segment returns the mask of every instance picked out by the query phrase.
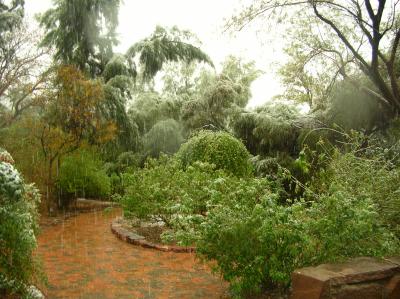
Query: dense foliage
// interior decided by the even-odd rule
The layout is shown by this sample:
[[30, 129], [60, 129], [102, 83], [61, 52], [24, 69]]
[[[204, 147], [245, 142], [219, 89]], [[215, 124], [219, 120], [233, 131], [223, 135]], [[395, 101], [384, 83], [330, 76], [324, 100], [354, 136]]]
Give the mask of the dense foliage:
[[211, 59], [198, 47], [193, 44], [194, 37], [192, 33], [188, 31], [182, 31], [175, 27], [168, 29], [158, 26], [157, 27], [150, 37], [136, 43], [129, 48], [127, 55], [132, 67], [136, 72], [136, 65], [134, 59], [138, 54], [139, 58], [139, 61], [143, 68], [140, 72], [144, 80], [148, 80], [154, 77], [162, 68], [163, 64], [169, 61], [184, 61], [189, 63], [195, 60], [202, 62], [208, 63], [212, 65]]
[[338, 261], [361, 255], [382, 256], [400, 253], [400, 200], [398, 184], [400, 177], [400, 128], [397, 116], [400, 110], [399, 59], [400, 28], [396, 9], [399, 3], [356, 1], [250, 1], [249, 6], [226, 23], [229, 28], [242, 28], [258, 16], [267, 14], [266, 23], [275, 26], [285, 19], [285, 26], [273, 31], [285, 35], [283, 46], [286, 57], [278, 72], [284, 88], [283, 93], [255, 108], [249, 107], [253, 82], [262, 74], [254, 62], [229, 55], [218, 67], [203, 50], [199, 40], [191, 31], [157, 26], [152, 34], [133, 44], [125, 54], [114, 53], [120, 0], [53, 0], [53, 6], [38, 18], [44, 33], [33, 29], [31, 22], [24, 20], [24, 0], [0, 1], [0, 146], [6, 147], [13, 156], [0, 149], [0, 297], [5, 292], [23, 292], [35, 277], [37, 265], [31, 255], [36, 245], [38, 191], [25, 183], [16, 167], [46, 195], [42, 206], [49, 211], [66, 207], [77, 197], [104, 199], [120, 199], [126, 218], [165, 224], [164, 241], [196, 246], [200, 258], [213, 261], [215, 268], [234, 288], [234, 296], [250, 295], [270, 287], [289, 287], [291, 272], [298, 267]]
[[68, 206], [69, 202], [74, 198], [81, 197], [85, 198], [104, 199], [110, 196], [111, 188], [111, 182], [105, 171], [101, 169], [102, 163], [96, 155], [85, 151], [81, 151], [73, 155], [66, 157], [63, 161], [60, 168], [60, 174], [58, 178], [57, 184], [63, 200], [63, 206]]
[[[288, 287], [293, 269], [301, 267], [339, 261], [358, 256], [384, 256], [398, 253], [400, 249], [398, 234], [398, 205], [396, 169], [383, 165], [383, 160], [374, 160], [358, 157], [352, 152], [344, 154], [337, 152], [327, 160], [328, 165], [310, 181], [309, 187], [302, 185], [306, 190], [303, 200], [288, 200], [282, 205], [279, 178], [274, 182], [270, 179], [253, 177], [239, 178], [204, 162], [196, 162], [184, 169], [178, 159], [163, 157], [158, 160], [150, 160], [143, 169], [124, 176], [126, 192], [121, 201], [126, 217], [154, 221], [162, 221], [172, 229], [163, 235], [165, 241], [175, 240], [184, 245], [196, 245], [198, 254], [204, 259], [217, 261], [215, 267], [233, 286], [237, 295], [256, 292], [271, 286]], [[373, 182], [376, 172], [382, 177]]]
[[288, 206], [278, 205], [276, 195], [266, 193], [258, 200], [251, 197], [239, 197], [234, 201], [221, 203], [209, 211], [207, 218], [197, 228], [196, 235], [198, 239], [196, 243], [198, 251], [205, 258], [217, 261], [217, 269], [223, 273], [224, 277], [242, 291], [255, 291], [272, 284], [284, 286], [289, 284], [291, 272], [296, 268], [341, 260], [346, 258], [365, 255], [370, 256], [381, 256], [392, 254], [398, 250], [398, 240], [382, 225], [378, 211], [373, 205], [371, 199], [360, 199], [341, 192], [335, 192], [334, 194], [321, 196], [320, 200], [309, 207], [301, 201]]
[[36, 245], [36, 236], [38, 232], [38, 222], [37, 205], [40, 199], [38, 191], [33, 185], [25, 184], [23, 179], [20, 174], [9, 162], [13, 162], [9, 154], [0, 148], [0, 241], [0, 296], [17, 293], [28, 296], [29, 294], [28, 288], [35, 279], [39, 265], [33, 255]]
[[[126, 186], [126, 194], [121, 200], [126, 216], [150, 220], [161, 219], [170, 226], [185, 225], [179, 221], [188, 216], [192, 221], [197, 222], [204, 218], [210, 206], [228, 200], [235, 201], [236, 197], [243, 192], [249, 192], [255, 197], [261, 196], [267, 189], [268, 181], [264, 180], [259, 181], [253, 178], [239, 178], [221, 170], [216, 169], [214, 165], [205, 162], [197, 161], [184, 169], [178, 159], [163, 156], [158, 160], [149, 160], [143, 169], [132, 174], [125, 174], [123, 179]], [[241, 190], [243, 187], [246, 191]]]
[[145, 136], [145, 141], [144, 145], [145, 153], [153, 157], [159, 157], [160, 153], [173, 154], [177, 151], [184, 140], [182, 134], [182, 129], [179, 123], [173, 119], [168, 119], [159, 122], [154, 125], [151, 129]]
[[185, 167], [199, 161], [214, 164], [217, 169], [222, 169], [230, 173], [239, 177], [243, 177], [248, 176], [253, 171], [249, 160], [250, 156], [247, 150], [240, 140], [237, 139], [228, 133], [224, 132], [200, 131], [183, 144], [177, 155]]
[[45, 12], [40, 19], [41, 24], [47, 31], [42, 43], [46, 46], [53, 46], [56, 48], [55, 59], [66, 64], [77, 64], [82, 71], [86, 70], [93, 76], [97, 75], [103, 70], [105, 65], [112, 55], [113, 46], [117, 43], [116, 35], [115, 31], [118, 23], [118, 11], [120, 0], [106, 1], [55, 0], [55, 7]]

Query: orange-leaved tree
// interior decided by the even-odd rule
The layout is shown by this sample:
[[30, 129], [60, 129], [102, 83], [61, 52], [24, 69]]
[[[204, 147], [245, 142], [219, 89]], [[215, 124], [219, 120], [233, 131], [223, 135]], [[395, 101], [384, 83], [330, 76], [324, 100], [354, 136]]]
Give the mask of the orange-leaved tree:
[[[89, 79], [75, 66], [65, 65], [57, 68], [55, 72], [51, 88], [42, 99], [41, 104], [41, 116], [35, 126], [36, 135], [39, 139], [48, 170], [47, 179], [47, 193], [48, 208], [57, 198], [53, 191], [54, 182], [57, 177], [61, 158], [85, 145], [92, 144], [101, 144], [113, 139], [116, 133], [116, 127], [114, 122], [105, 119], [102, 115], [100, 108], [104, 99], [103, 85], [101, 81]], [[60, 205], [60, 199], [58, 196], [58, 205]], [[54, 179], [54, 172], [57, 174]]]

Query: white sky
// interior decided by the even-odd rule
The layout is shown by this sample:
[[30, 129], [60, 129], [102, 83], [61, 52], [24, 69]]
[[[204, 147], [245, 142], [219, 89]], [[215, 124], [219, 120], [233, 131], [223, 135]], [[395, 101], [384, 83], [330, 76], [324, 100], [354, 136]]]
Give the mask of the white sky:
[[[267, 42], [265, 33], [260, 37], [255, 30], [247, 29], [233, 36], [228, 33], [223, 33], [224, 18], [229, 18], [235, 11], [241, 7], [241, 0], [148, 0], [144, 1], [124, 0], [124, 4], [120, 7], [118, 32], [120, 44], [114, 51], [124, 53], [132, 44], [146, 37], [152, 33], [157, 25], [170, 27], [175, 25], [182, 29], [188, 29], [197, 35], [203, 44], [202, 48], [211, 58], [217, 66], [229, 55], [239, 56], [247, 60], [255, 60], [257, 67], [266, 73], [253, 83], [252, 88], [253, 96], [248, 106], [257, 106], [268, 100], [273, 96], [281, 92], [281, 88], [277, 77], [274, 73], [274, 65], [280, 61], [273, 61], [282, 57], [280, 49], [273, 50], [271, 44]], [[26, 0], [25, 9], [27, 15], [32, 16], [37, 13], [43, 12], [52, 6], [52, 0]], [[276, 49], [279, 42], [274, 42]]]

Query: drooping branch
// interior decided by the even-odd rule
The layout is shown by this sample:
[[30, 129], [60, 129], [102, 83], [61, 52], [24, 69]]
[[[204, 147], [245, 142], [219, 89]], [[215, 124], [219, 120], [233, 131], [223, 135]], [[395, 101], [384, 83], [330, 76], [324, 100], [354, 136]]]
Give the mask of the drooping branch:
[[196, 61], [208, 63], [213, 66], [213, 64], [209, 56], [198, 47], [188, 42], [186, 37], [187, 33], [181, 31], [174, 27], [170, 31], [158, 26], [155, 31], [150, 37], [136, 43], [129, 48], [126, 55], [131, 64], [134, 65], [133, 59], [137, 56], [139, 56], [139, 61], [143, 70], [142, 73], [144, 80], [150, 80], [160, 71], [165, 63], [173, 61], [175, 62], [182, 61], [188, 62]]

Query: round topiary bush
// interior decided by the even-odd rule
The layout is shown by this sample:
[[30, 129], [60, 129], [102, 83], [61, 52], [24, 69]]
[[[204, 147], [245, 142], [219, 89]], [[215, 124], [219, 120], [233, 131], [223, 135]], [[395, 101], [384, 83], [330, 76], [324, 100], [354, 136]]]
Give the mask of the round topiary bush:
[[249, 160], [250, 155], [243, 143], [228, 133], [220, 131], [221, 132], [216, 132], [204, 130], [198, 133], [183, 144], [177, 154], [178, 159], [182, 162], [184, 167], [198, 161], [211, 163], [215, 165], [217, 169], [222, 169], [230, 173], [239, 177], [244, 177], [250, 175], [252, 172], [252, 166]]

